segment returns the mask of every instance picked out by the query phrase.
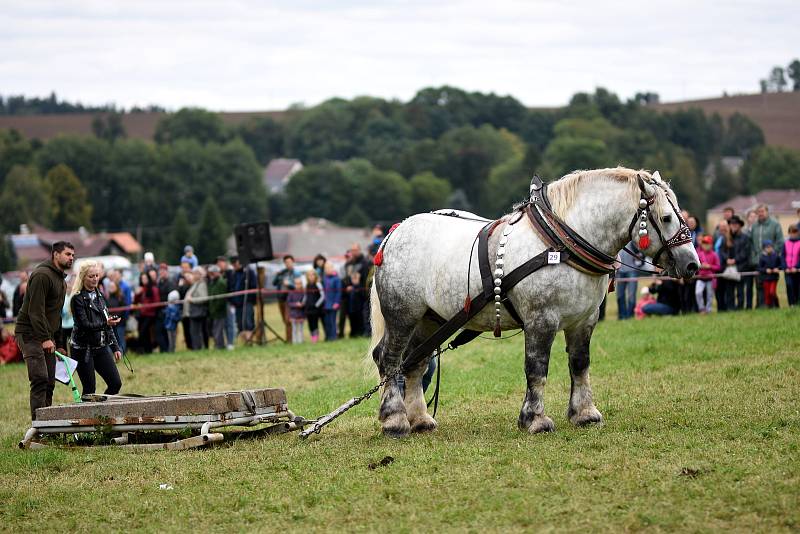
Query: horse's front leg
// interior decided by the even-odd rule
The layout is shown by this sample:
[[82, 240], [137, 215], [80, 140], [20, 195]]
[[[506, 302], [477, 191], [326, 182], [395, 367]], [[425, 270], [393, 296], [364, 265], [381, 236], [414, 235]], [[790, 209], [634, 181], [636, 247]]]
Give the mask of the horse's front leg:
[[525, 368], [527, 383], [527, 390], [518, 421], [518, 425], [521, 430], [526, 430], [531, 433], [549, 432], [555, 430], [553, 420], [544, 414], [544, 391], [548, 373], [550, 351], [556, 332], [558, 322], [539, 320], [525, 326]]
[[590, 341], [592, 333], [597, 321], [597, 315], [589, 321], [565, 331], [565, 335], [569, 357], [569, 366], [571, 378], [571, 390], [567, 414], [567, 418], [575, 425], [580, 426], [595, 423], [602, 423], [603, 419], [601, 414], [594, 405], [589, 377], [590, 353]]

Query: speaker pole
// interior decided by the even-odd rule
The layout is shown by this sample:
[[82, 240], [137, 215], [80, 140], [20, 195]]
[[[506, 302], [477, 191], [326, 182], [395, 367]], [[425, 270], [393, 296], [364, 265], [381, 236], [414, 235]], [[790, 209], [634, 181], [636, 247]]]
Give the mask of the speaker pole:
[[[269, 330], [277, 339], [286, 343], [287, 341], [267, 323], [264, 311], [264, 300], [262, 292], [265, 275], [265, 268], [257, 265], [257, 286], [258, 290], [256, 295], [257, 301], [256, 314], [256, 326], [253, 332], [247, 342], [248, 346], [252, 345], [254, 338], [258, 345], [264, 345], [268, 342], [266, 330]], [[249, 265], [246, 267], [249, 269]]]

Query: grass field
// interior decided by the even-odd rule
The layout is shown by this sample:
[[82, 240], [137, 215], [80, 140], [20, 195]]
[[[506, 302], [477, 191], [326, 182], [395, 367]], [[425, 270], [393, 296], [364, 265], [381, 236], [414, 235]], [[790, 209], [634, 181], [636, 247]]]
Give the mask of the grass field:
[[[340, 531], [518, 531], [522, 530], [661, 531], [797, 531], [800, 527], [800, 356], [800, 309], [601, 323], [594, 336], [592, 373], [596, 404], [607, 420], [603, 427], [574, 429], [565, 419], [569, 383], [562, 335], [554, 344], [545, 408], [556, 424], [556, 433], [530, 436], [515, 429], [523, 392], [522, 335], [503, 341], [478, 340], [445, 356], [438, 431], [396, 442], [382, 437], [376, 419], [377, 399], [360, 406], [305, 443], [294, 434], [225, 443], [214, 448], [177, 452], [137, 452], [103, 449], [20, 451], [15, 447], [27, 426], [27, 379], [22, 365], [0, 367], [0, 523], [2, 531], [105, 531], [114, 530], [175, 531], [191, 528], [219, 531], [333, 530]], [[292, 411], [309, 418], [321, 415], [374, 383], [361, 364], [366, 339], [329, 344], [257, 348], [134, 358], [135, 375], [125, 374], [123, 392], [153, 393], [236, 389], [263, 386], [285, 386]], [[57, 401], [68, 402], [68, 389], [58, 385]], [[390, 465], [367, 468], [388, 455], [395, 459]], [[161, 483], [172, 484], [174, 490], [159, 490]]]

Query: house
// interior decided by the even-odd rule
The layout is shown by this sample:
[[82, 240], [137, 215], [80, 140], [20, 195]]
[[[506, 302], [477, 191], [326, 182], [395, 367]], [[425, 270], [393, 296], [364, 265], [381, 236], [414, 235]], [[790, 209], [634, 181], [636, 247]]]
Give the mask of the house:
[[325, 219], [319, 218], [309, 218], [297, 224], [289, 226], [273, 226], [271, 230], [273, 250], [276, 257], [291, 254], [299, 260], [311, 260], [315, 256], [320, 253], [328, 258], [343, 257], [345, 253], [353, 243], [359, 243], [364, 251], [370, 243], [370, 232], [368, 228], [356, 228], [339, 226]]
[[285, 188], [292, 176], [304, 169], [302, 164], [298, 159], [277, 158], [270, 161], [263, 173], [263, 182], [269, 193], [279, 193]]
[[800, 207], [800, 190], [793, 189], [787, 190], [777, 190], [771, 189], [762, 191], [753, 195], [740, 195], [711, 208], [707, 211], [707, 223], [705, 228], [711, 232], [722, 217], [723, 208], [730, 206], [744, 219], [747, 212], [762, 203], [768, 206], [770, 215], [778, 220], [785, 234], [789, 225], [798, 222], [798, 215], [797, 211]]
[[58, 232], [36, 225], [30, 228], [23, 224], [21, 232], [10, 236], [12, 245], [18, 261], [18, 268], [25, 269], [50, 258], [50, 246], [57, 241], [66, 241], [75, 245], [76, 258], [112, 255], [126, 256], [132, 258], [141, 254], [142, 248], [138, 241], [128, 232], [90, 234], [84, 227], [74, 231]]

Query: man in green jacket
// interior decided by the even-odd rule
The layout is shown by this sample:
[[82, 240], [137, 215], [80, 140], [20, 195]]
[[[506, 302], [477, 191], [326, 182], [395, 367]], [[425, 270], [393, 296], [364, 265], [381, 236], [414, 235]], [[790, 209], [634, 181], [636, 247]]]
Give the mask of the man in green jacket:
[[[51, 246], [51, 259], [38, 265], [30, 276], [22, 307], [16, 321], [15, 335], [26, 364], [30, 383], [30, 404], [32, 420], [36, 418], [36, 408], [51, 406], [55, 382], [55, 360], [56, 341], [61, 341], [61, 312], [64, 304], [66, 291], [65, 274], [73, 265], [75, 253], [74, 246], [68, 242], [58, 241]], [[66, 353], [65, 348], [58, 348], [59, 352]]]
[[[757, 219], [752, 226], [750, 235], [752, 244], [750, 261], [752, 265], [757, 266], [759, 263], [759, 257], [763, 248], [764, 241], [768, 240], [772, 242], [773, 246], [776, 251], [782, 251], [784, 239], [780, 223], [775, 219], [769, 216], [768, 208], [766, 204], [759, 204], [756, 208]], [[764, 298], [763, 287], [761, 283], [756, 282], [757, 296], [757, 307], [764, 307]]]

